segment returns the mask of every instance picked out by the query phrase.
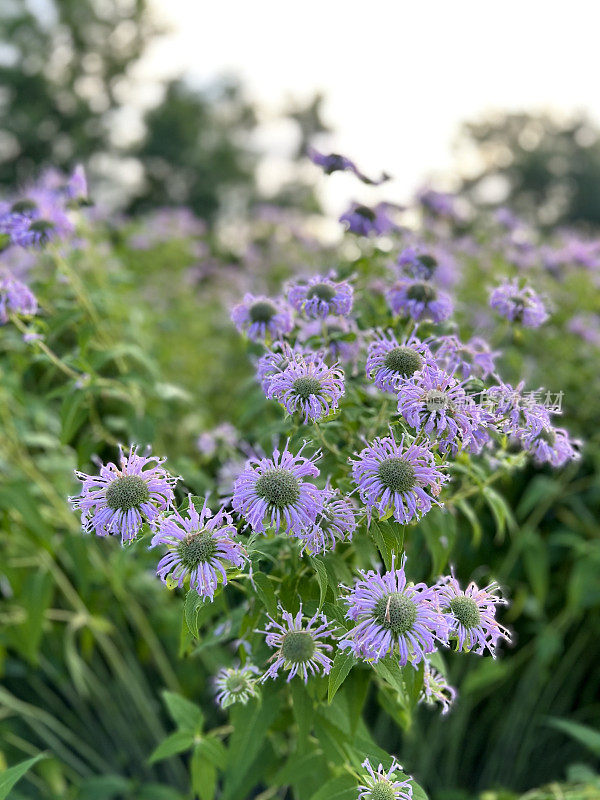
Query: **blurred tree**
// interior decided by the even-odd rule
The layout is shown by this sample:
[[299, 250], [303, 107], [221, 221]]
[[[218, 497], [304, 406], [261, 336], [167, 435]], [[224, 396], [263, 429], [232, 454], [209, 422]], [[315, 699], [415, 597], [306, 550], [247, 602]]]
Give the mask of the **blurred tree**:
[[596, 225], [600, 223], [600, 129], [584, 115], [566, 122], [547, 114], [514, 113], [465, 124], [460, 135], [458, 149], [468, 153], [471, 160], [475, 156], [481, 166], [475, 174], [463, 180], [461, 192], [474, 199], [496, 205], [507, 204], [543, 225], [587, 223]]

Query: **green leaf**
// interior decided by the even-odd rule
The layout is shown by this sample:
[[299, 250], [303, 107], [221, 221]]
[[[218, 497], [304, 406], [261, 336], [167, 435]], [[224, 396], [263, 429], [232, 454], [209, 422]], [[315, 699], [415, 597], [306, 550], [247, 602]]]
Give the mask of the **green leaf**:
[[600, 731], [573, 721], [559, 718], [548, 718], [548, 724], [557, 729], [563, 732], [583, 745], [595, 755], [600, 757]]
[[214, 736], [208, 736], [201, 739], [197, 744], [197, 748], [207, 760], [211, 762], [216, 767], [220, 769], [224, 769], [227, 761], [227, 752], [222, 742]]
[[335, 657], [329, 674], [328, 689], [328, 702], [331, 703], [336, 693], [348, 675], [353, 665], [356, 663], [355, 658], [351, 651], [343, 651], [339, 650]]
[[162, 693], [163, 699], [173, 720], [179, 729], [189, 731], [201, 731], [203, 723], [203, 714], [200, 708], [196, 704], [180, 695], [165, 689]]
[[262, 572], [255, 572], [253, 575], [253, 580], [258, 595], [270, 616], [276, 617], [278, 606], [272, 581]]
[[184, 606], [184, 615], [187, 627], [193, 638], [199, 638], [199, 614], [206, 606], [203, 600], [194, 589], [190, 589], [186, 596]]
[[157, 746], [148, 759], [148, 763], [151, 764], [185, 751], [191, 747], [194, 741], [194, 733], [190, 730], [179, 730], [169, 736], [165, 739]]
[[214, 765], [209, 761], [205, 759], [201, 749], [197, 746], [192, 756], [190, 768], [191, 770], [191, 780], [193, 792], [202, 800], [213, 800], [215, 795], [217, 775]]
[[290, 685], [290, 689], [292, 697], [293, 711], [295, 720], [298, 727], [298, 738], [301, 743], [305, 742], [310, 731], [313, 714], [313, 706], [312, 701], [308, 694], [304, 683], [299, 680], [293, 680]]
[[489, 507], [490, 507], [496, 523], [497, 538], [502, 539], [506, 530], [514, 527], [514, 521], [510, 510], [504, 498], [495, 490], [488, 486], [483, 489], [483, 494]]
[[61, 444], [69, 444], [85, 421], [87, 416], [87, 397], [83, 391], [77, 389], [65, 396], [60, 410], [61, 430], [60, 440]]
[[357, 792], [355, 779], [349, 775], [342, 775], [326, 782], [316, 793], [311, 796], [310, 800], [355, 800]]
[[476, 548], [480, 544], [482, 536], [482, 529], [477, 516], [473, 509], [465, 499], [456, 501], [456, 505], [470, 523], [473, 531], [473, 543]]
[[39, 755], [21, 762], [7, 769], [0, 774], [0, 800], [4, 800], [9, 797], [9, 793], [15, 785], [29, 770], [35, 764], [46, 757], [45, 753]]
[[326, 596], [328, 585], [328, 578], [326, 566], [321, 558], [316, 556], [310, 559], [311, 563], [315, 569], [320, 592], [319, 605], [319, 610], [321, 610]]
[[406, 692], [402, 674], [402, 669], [397, 661], [392, 658], [387, 658], [378, 662], [373, 665], [374, 670], [378, 676], [384, 680], [389, 686], [395, 690], [402, 705], [406, 705]]

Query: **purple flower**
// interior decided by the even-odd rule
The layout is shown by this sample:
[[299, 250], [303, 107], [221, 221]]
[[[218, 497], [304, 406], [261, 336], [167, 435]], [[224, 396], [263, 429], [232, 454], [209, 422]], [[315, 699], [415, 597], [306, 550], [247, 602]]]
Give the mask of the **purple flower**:
[[335, 283], [329, 276], [314, 276], [304, 283], [292, 284], [288, 290], [288, 301], [297, 311], [303, 311], [308, 317], [325, 319], [330, 314], [345, 316], [350, 313], [353, 303], [353, 288], [348, 282]]
[[417, 195], [417, 199], [424, 209], [426, 211], [434, 216], [456, 220], [460, 220], [460, 215], [456, 203], [457, 199], [455, 195], [440, 192], [426, 188], [419, 191]]
[[218, 425], [211, 430], [204, 431], [198, 438], [196, 443], [198, 449], [201, 454], [208, 458], [212, 457], [215, 453], [220, 445], [225, 445], [231, 448], [235, 447], [239, 439], [239, 435], [236, 429], [229, 422], [225, 422]]
[[357, 526], [355, 510], [349, 498], [341, 495], [339, 490], [330, 489], [329, 482], [323, 494], [324, 498], [323, 507], [313, 525], [296, 534], [302, 543], [301, 552], [307, 551], [311, 555], [322, 553], [335, 549], [337, 542], [350, 541]]
[[480, 590], [475, 583], [471, 582], [463, 593], [458, 582], [451, 574], [441, 579], [435, 587], [440, 607], [449, 625], [449, 636], [456, 639], [458, 651], [482, 653], [487, 649], [494, 658], [497, 642], [502, 638], [510, 643], [511, 639], [509, 631], [498, 623], [495, 618], [497, 606], [508, 602], [496, 594], [500, 587], [494, 582]]
[[522, 442], [525, 449], [534, 455], [535, 460], [539, 463], [548, 463], [555, 467], [562, 467], [567, 461], [579, 459], [580, 454], [574, 445], [579, 445], [578, 441], [572, 442], [566, 430], [548, 425], [541, 428], [539, 432], [530, 431], [523, 436]]
[[256, 372], [257, 378], [266, 396], [267, 395], [272, 378], [281, 373], [290, 365], [296, 355], [302, 355], [306, 361], [320, 358], [319, 354], [308, 351], [296, 343], [293, 347], [284, 341], [279, 340], [274, 342], [271, 346], [258, 360], [256, 367]]
[[379, 185], [386, 181], [391, 177], [385, 173], [377, 180], [370, 179], [362, 173], [350, 159], [342, 155], [336, 153], [326, 154], [321, 153], [313, 148], [309, 148], [308, 155], [311, 161], [318, 166], [322, 167], [325, 173], [329, 175], [338, 171], [349, 171], [356, 175], [362, 182], [371, 185]]
[[419, 703], [424, 703], [427, 705], [434, 705], [436, 702], [441, 704], [442, 708], [442, 715], [447, 714], [455, 700], [457, 695], [456, 689], [448, 684], [444, 676], [432, 666], [427, 658], [424, 663], [423, 688], [419, 697]]
[[131, 446], [128, 456], [119, 447], [119, 468], [112, 462], [101, 466], [99, 476], [92, 476], [76, 470], [75, 475], [83, 483], [80, 496], [69, 498], [73, 509], [81, 509], [83, 531], [89, 532], [93, 531], [100, 536], [120, 533], [123, 544], [136, 537], [144, 521], [152, 524], [162, 512], [170, 508], [174, 498], [173, 489], [178, 479], [168, 474], [162, 466], [165, 460], [152, 456], [139, 456], [135, 446]]
[[65, 209], [63, 195], [58, 191], [41, 186], [30, 189], [27, 197], [14, 203], [11, 208], [10, 213], [4, 216], [0, 222], [0, 229], [9, 234], [11, 238], [11, 242], [22, 247], [41, 246], [52, 240], [64, 238], [72, 233], [74, 229]]
[[157, 565], [157, 574], [163, 582], [174, 582], [181, 588], [188, 577], [190, 589], [195, 589], [200, 597], [212, 599], [218, 586], [220, 576], [223, 584], [227, 585], [227, 574], [223, 561], [238, 568], [242, 566], [247, 557], [241, 544], [235, 541], [237, 532], [230, 515], [221, 509], [213, 516], [205, 501], [199, 513], [189, 494], [188, 499], [189, 506], [188, 516], [184, 517], [176, 510], [166, 518], [161, 518], [157, 523], [158, 530], [152, 539], [151, 546], [166, 545], [169, 550]]
[[571, 318], [567, 326], [568, 330], [580, 337], [586, 342], [600, 348], [600, 315], [590, 313], [586, 314], [582, 313], [576, 315]]
[[274, 299], [263, 296], [255, 296], [249, 293], [244, 296], [243, 301], [234, 307], [231, 312], [231, 318], [238, 331], [243, 332], [253, 341], [260, 341], [268, 338], [275, 339], [285, 335], [290, 332], [293, 326], [292, 316], [289, 309], [285, 303], [278, 299]]
[[319, 348], [324, 349], [331, 360], [355, 364], [360, 354], [361, 348], [360, 333], [354, 320], [350, 318], [337, 316], [329, 316], [323, 320], [319, 319], [311, 319], [302, 321], [299, 337], [305, 343], [312, 339], [318, 340]]
[[340, 642], [340, 649], [351, 649], [355, 656], [371, 661], [376, 662], [387, 656], [398, 655], [401, 666], [411, 663], [414, 667], [436, 649], [436, 641], [446, 643], [449, 626], [437, 606], [436, 589], [421, 583], [413, 585], [407, 583], [404, 568], [407, 558], [403, 556], [400, 569], [392, 569], [382, 575], [375, 571], [360, 571], [360, 576], [344, 600], [348, 606], [346, 616], [356, 624]]
[[398, 256], [397, 265], [401, 280], [408, 279], [427, 282], [434, 280], [438, 286], [447, 287], [453, 285], [457, 278], [457, 265], [454, 256], [438, 245], [434, 247], [428, 244], [418, 244], [404, 248]]
[[[391, 431], [389, 437], [377, 438], [360, 452], [356, 459], [351, 459], [353, 479], [357, 486], [361, 499], [366, 506], [369, 519], [373, 508], [377, 508], [380, 519], [390, 511], [399, 523], [407, 525], [413, 517], [418, 519], [431, 510], [432, 503], [441, 504], [435, 499], [440, 493], [443, 484], [448, 478], [436, 468], [433, 453], [424, 445], [411, 444], [404, 448], [404, 435], [398, 445]], [[429, 495], [425, 489], [431, 490]]]
[[543, 429], [551, 427], [549, 413], [545, 406], [533, 399], [541, 393], [541, 389], [526, 395], [523, 391], [525, 382], [520, 382], [515, 389], [509, 384], [501, 383], [497, 386], [490, 387], [486, 392], [486, 401], [494, 418], [494, 423], [499, 430], [507, 435], [520, 439], [526, 436], [538, 436]]
[[449, 296], [435, 287], [430, 283], [425, 281], [406, 281], [398, 281], [387, 293], [388, 302], [393, 312], [398, 315], [409, 316], [416, 320], [429, 319], [436, 323], [441, 322], [449, 317], [453, 311], [453, 305]]
[[368, 774], [363, 776], [365, 783], [358, 786], [358, 800], [411, 800], [413, 796], [413, 790], [410, 780], [398, 780], [397, 772], [403, 770], [394, 757], [390, 767], [386, 772], [381, 762], [375, 772], [368, 758], [361, 764]]
[[466, 447], [470, 452], [478, 452], [489, 439], [487, 428], [491, 423], [491, 416], [466, 393], [462, 385], [451, 375], [435, 366], [425, 366], [422, 371], [417, 373], [398, 387], [398, 411], [416, 431], [423, 430], [427, 435], [436, 439], [440, 453], [450, 452], [454, 455], [461, 449]]
[[283, 667], [288, 672], [287, 683], [299, 674], [307, 684], [309, 674], [328, 674], [333, 661], [325, 654], [332, 651], [333, 647], [322, 640], [332, 637], [332, 628], [324, 614], [317, 613], [303, 626], [304, 618], [301, 605], [299, 611], [295, 616], [279, 607], [283, 620], [283, 625], [268, 616], [269, 621], [264, 631], [257, 631], [266, 634], [266, 645], [277, 650], [269, 660], [271, 664], [260, 680], [261, 684], [270, 678], [274, 679], [278, 677], [279, 669]]
[[298, 411], [304, 416], [303, 421], [305, 425], [309, 420], [317, 422], [328, 416], [338, 407], [339, 399], [344, 393], [344, 372], [335, 365], [329, 368], [321, 358], [306, 360], [300, 355], [294, 355], [288, 366], [271, 378], [266, 395], [269, 399], [276, 398], [291, 416]]
[[374, 340], [369, 344], [366, 365], [366, 374], [375, 384], [380, 389], [387, 392], [396, 393], [398, 385], [418, 371], [426, 364], [434, 364], [434, 358], [427, 344], [413, 336], [400, 344], [390, 329], [387, 334], [381, 331], [374, 331]]
[[346, 224], [346, 228], [350, 232], [358, 235], [367, 236], [371, 234], [382, 235], [389, 233], [399, 228], [394, 221], [389, 215], [389, 209], [393, 207], [391, 204], [384, 202], [379, 203], [373, 208], [354, 202], [346, 212], [340, 217], [339, 221]]
[[65, 191], [67, 196], [71, 201], [78, 202], [86, 201], [88, 198], [88, 186], [85, 171], [83, 165], [77, 164], [74, 169], [66, 184]]
[[251, 697], [258, 697], [256, 685], [256, 676], [259, 672], [258, 668], [251, 664], [247, 664], [242, 667], [233, 668], [223, 667], [217, 673], [214, 679], [214, 685], [216, 693], [215, 700], [220, 707], [225, 709], [236, 703], [246, 704]]
[[439, 345], [436, 351], [436, 359], [440, 365], [446, 372], [453, 374], [458, 370], [464, 379], [475, 377], [485, 378], [495, 370], [494, 360], [499, 354], [491, 350], [488, 343], [480, 337], [472, 337], [468, 342], [462, 343], [456, 335], [449, 335], [438, 338]]
[[26, 285], [8, 273], [0, 274], [0, 324], [6, 324], [11, 313], [29, 316], [37, 313], [38, 307], [36, 298]]
[[536, 328], [543, 324], [549, 316], [539, 295], [529, 286], [520, 287], [517, 279], [503, 283], [492, 290], [490, 297], [490, 306], [496, 310], [503, 316], [512, 321], [518, 322], [527, 327]]
[[265, 532], [264, 522], [266, 517], [269, 524], [277, 533], [284, 525], [290, 533], [297, 534], [314, 523], [319, 512], [323, 506], [323, 498], [321, 490], [304, 479], [309, 476], [317, 476], [319, 471], [314, 462], [320, 457], [320, 451], [310, 458], [301, 457], [306, 441], [296, 456], [288, 451], [289, 439], [282, 453], [275, 448], [272, 458], [249, 458], [246, 466], [235, 482], [232, 502], [234, 510], [241, 514], [255, 531]]

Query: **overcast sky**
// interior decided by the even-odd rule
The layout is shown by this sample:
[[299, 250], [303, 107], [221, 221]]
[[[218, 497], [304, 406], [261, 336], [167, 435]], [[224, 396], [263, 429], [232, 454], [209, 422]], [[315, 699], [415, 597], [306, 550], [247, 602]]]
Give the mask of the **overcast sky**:
[[[326, 95], [325, 120], [335, 129], [329, 148], [355, 158], [366, 172], [388, 171], [397, 179], [384, 193], [401, 201], [428, 177], [452, 170], [452, 142], [461, 121], [498, 109], [551, 109], [565, 114], [584, 109], [600, 120], [600, 92], [598, 84], [598, 6], [591, 0], [552, 1], [512, 0], [496, 3], [481, 0], [409, 2], [401, 0], [329, 0], [293, 2], [286, 0], [153, 0], [160, 14], [173, 28], [173, 33], [151, 52], [146, 69], [160, 73], [184, 72], [200, 85], [225, 72], [238, 74], [258, 104], [265, 122], [261, 143], [276, 156], [289, 146], [288, 131], [269, 122], [290, 98], [309, 99], [317, 89]], [[329, 204], [337, 205], [357, 193], [355, 181], [337, 175], [326, 188]], [[270, 169], [277, 170], [276, 158]]]

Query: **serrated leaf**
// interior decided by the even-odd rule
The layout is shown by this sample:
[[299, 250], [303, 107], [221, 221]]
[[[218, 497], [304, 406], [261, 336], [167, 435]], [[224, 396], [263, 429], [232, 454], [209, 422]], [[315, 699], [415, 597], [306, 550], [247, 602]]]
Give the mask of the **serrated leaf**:
[[201, 612], [207, 608], [207, 605], [194, 589], [190, 589], [186, 596], [184, 604], [184, 615], [187, 627], [193, 638], [199, 638], [199, 620]]
[[172, 756], [183, 752], [189, 749], [192, 745], [194, 741], [194, 733], [190, 730], [180, 730], [172, 734], [165, 739], [157, 746], [148, 759], [148, 763], [151, 764]]
[[181, 730], [198, 732], [202, 729], [203, 721], [203, 714], [200, 708], [196, 704], [180, 695], [170, 691], [166, 690], [161, 693], [170, 715], [177, 726]]
[[328, 578], [326, 566], [321, 558], [316, 556], [310, 559], [315, 570], [320, 592], [319, 604], [318, 609], [321, 610], [326, 596], [328, 585]]
[[273, 617], [277, 617], [278, 605], [272, 581], [263, 572], [255, 572], [253, 575], [253, 580], [258, 596], [265, 607], [269, 615]]
[[329, 674], [328, 689], [328, 703], [331, 703], [338, 690], [348, 675], [352, 667], [356, 662], [355, 658], [351, 651], [347, 650], [343, 651], [339, 650], [335, 657]]

